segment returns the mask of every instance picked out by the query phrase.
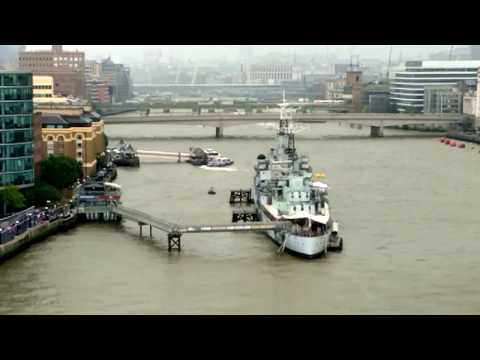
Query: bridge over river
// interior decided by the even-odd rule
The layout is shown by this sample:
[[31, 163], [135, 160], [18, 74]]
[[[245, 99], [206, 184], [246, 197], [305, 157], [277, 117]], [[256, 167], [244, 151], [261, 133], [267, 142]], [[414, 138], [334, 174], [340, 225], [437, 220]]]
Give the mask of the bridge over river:
[[[313, 113], [298, 113], [294, 115], [295, 122], [300, 123], [311, 124], [331, 122], [343, 123], [360, 126], [367, 126], [371, 128], [370, 136], [379, 137], [383, 136], [383, 131], [384, 127], [392, 126], [413, 125], [447, 125], [457, 123], [463, 120], [462, 114], [414, 114], [380, 113], [339, 113], [315, 112]], [[162, 114], [152, 114], [148, 115], [135, 113], [107, 116], [104, 117], [105, 124], [144, 124], [185, 125], [199, 125], [215, 127], [216, 131], [216, 138], [223, 137], [223, 131], [224, 127], [247, 124], [264, 123], [277, 123], [279, 119], [279, 114], [275, 112], [267, 112], [263, 113], [244, 114], [218, 113], [194, 114], [190, 113]]]

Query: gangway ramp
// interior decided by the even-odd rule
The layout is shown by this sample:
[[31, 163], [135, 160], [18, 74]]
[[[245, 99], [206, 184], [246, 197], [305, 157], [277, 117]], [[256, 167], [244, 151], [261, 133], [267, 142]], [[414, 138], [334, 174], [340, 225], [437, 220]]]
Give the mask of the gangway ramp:
[[192, 225], [184, 227], [179, 228], [179, 233], [191, 233], [214, 232], [231, 232], [254, 231], [267, 231], [271, 230], [275, 231], [288, 230], [290, 226], [290, 222], [263, 223], [259, 222], [258, 223], [246, 224], [241, 224], [215, 225]]
[[139, 223], [140, 226], [145, 225], [149, 225], [162, 231], [167, 232], [172, 232], [177, 230], [178, 226], [172, 223], [154, 217], [148, 214], [141, 211], [122, 206], [116, 206], [111, 211], [125, 218]]
[[290, 222], [260, 222], [245, 224], [234, 223], [221, 225], [209, 225], [205, 224], [199, 225], [181, 225], [172, 223], [152, 216], [144, 212], [119, 205], [112, 208], [112, 212], [117, 214], [124, 218], [137, 222], [140, 227], [140, 236], [142, 236], [142, 227], [146, 225], [150, 226], [150, 237], [152, 237], [152, 227], [168, 233], [168, 245], [169, 251], [175, 246], [179, 252], [181, 248], [181, 243], [180, 239], [182, 234], [187, 233], [202, 233], [225, 232], [242, 232], [265, 231], [288, 231], [291, 225]]

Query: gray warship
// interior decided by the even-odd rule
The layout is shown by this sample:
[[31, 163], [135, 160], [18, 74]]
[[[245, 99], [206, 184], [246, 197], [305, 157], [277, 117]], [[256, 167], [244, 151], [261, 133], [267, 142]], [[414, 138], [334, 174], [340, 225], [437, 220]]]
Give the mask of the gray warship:
[[341, 251], [343, 247], [343, 240], [339, 235], [339, 225], [331, 216], [328, 198], [328, 185], [315, 179], [311, 166], [307, 157], [298, 154], [295, 145], [295, 131], [292, 112], [285, 101], [285, 93], [283, 102], [280, 106], [280, 119], [278, 132], [276, 138], [276, 145], [268, 155], [260, 154], [257, 158], [252, 195], [259, 220], [268, 222], [279, 221], [288, 221], [292, 223], [291, 230], [287, 233], [268, 231], [269, 237], [280, 246], [279, 251], [286, 250], [295, 254], [310, 258], [316, 257], [322, 254], [326, 255], [329, 250]]

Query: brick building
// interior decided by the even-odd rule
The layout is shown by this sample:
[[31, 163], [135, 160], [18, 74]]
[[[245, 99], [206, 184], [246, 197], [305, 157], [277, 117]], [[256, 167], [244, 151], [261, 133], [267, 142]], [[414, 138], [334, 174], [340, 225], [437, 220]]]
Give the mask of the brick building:
[[82, 99], [86, 97], [85, 82], [85, 56], [84, 52], [74, 51], [64, 51], [61, 45], [53, 45], [51, 50], [31, 51], [24, 51], [19, 53], [19, 69], [31, 71], [35, 75], [41, 75], [52, 76], [54, 80], [55, 95], [68, 96], [74, 96]]
[[35, 109], [41, 112], [42, 132], [41, 130], [42, 142], [42, 159], [46, 158], [50, 155], [65, 155], [82, 163], [83, 175], [88, 176], [95, 172], [96, 166], [96, 160], [97, 154], [104, 152], [106, 147], [104, 135], [104, 123], [100, 115], [92, 111], [90, 107], [85, 106], [63, 105], [52, 106], [51, 104], [43, 107], [39, 106]]

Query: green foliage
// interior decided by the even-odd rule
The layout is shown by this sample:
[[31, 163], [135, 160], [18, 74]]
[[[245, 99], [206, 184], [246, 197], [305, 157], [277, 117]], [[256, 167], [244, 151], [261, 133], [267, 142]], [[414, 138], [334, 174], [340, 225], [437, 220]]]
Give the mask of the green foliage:
[[34, 187], [30, 188], [25, 191], [25, 197], [27, 200], [29, 206], [44, 206], [49, 199], [52, 203], [61, 200], [61, 193], [54, 187], [48, 184], [44, 183], [37, 183]]
[[8, 207], [16, 209], [20, 209], [24, 207], [26, 202], [25, 198], [16, 185], [6, 185], [0, 192], [0, 197]]
[[104, 154], [98, 153], [96, 157], [97, 162], [96, 165], [96, 169], [97, 171], [102, 169], [106, 167], [107, 165], [107, 156]]
[[109, 141], [107, 136], [104, 131], [103, 135], [105, 147], [109, 147], [108, 146]]
[[45, 160], [41, 161], [40, 165], [41, 173], [41, 181], [53, 186], [60, 190], [64, 189], [75, 183], [82, 175], [82, 171], [81, 164], [75, 160], [63, 155], [57, 156], [51, 155]]

